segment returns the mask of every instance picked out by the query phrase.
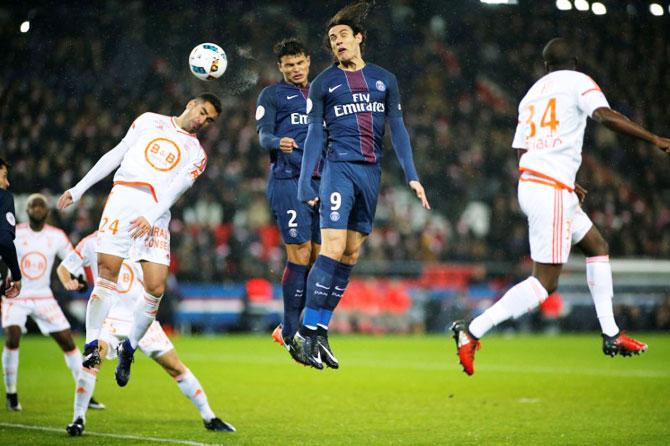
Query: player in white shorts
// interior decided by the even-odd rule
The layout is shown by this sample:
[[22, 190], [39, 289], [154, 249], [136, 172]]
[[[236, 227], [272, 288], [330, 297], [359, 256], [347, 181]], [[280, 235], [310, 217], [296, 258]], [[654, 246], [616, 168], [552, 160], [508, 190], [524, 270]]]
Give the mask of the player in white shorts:
[[531, 255], [534, 265], [532, 275], [507, 291], [503, 297], [468, 325], [458, 320], [452, 326], [461, 364], [468, 375], [474, 374], [474, 354], [480, 347], [479, 338], [496, 325], [512, 317], [516, 318], [534, 309], [556, 290], [563, 263], [567, 261], [571, 246], [575, 244], [586, 254], [587, 280], [603, 335], [603, 352], [609, 356], [638, 354], [647, 351], [647, 345], [626, 336], [619, 330], [614, 319], [612, 305], [613, 289], [608, 247], [601, 234], [578, 205], [587, 192], [574, 182], [580, 163], [586, 119], [590, 117], [614, 131], [650, 142], [670, 154], [670, 140], [656, 136], [617, 112], [612, 110], [599, 86], [588, 76], [576, 70], [576, 56], [566, 39], [557, 38], [550, 41], [542, 51], [547, 74], [533, 85], [519, 105], [519, 120], [512, 147], [519, 150], [521, 172], [518, 195], [521, 208], [528, 218]]
[[[2, 297], [2, 325], [6, 338], [2, 356], [3, 374], [6, 391], [7, 409], [17, 411], [21, 410], [17, 392], [19, 357], [19, 344], [22, 333], [26, 330], [26, 322], [28, 317], [33, 319], [43, 335], [50, 335], [57, 343], [64, 353], [66, 364], [76, 382], [81, 366], [81, 354], [74, 342], [70, 329], [70, 325], [55, 298], [50, 287], [51, 274], [56, 256], [63, 259], [72, 251], [72, 246], [64, 231], [45, 223], [49, 212], [45, 195], [31, 194], [27, 201], [27, 212], [30, 224], [17, 224], [15, 244], [22, 277], [22, 286], [20, 296], [12, 298]], [[92, 399], [92, 408], [101, 409], [103, 405]]]
[[[202, 416], [205, 427], [209, 430], [228, 432], [235, 432], [234, 427], [218, 418], [210, 408], [207, 397], [199, 381], [179, 358], [174, 347], [158, 321], [154, 321], [138, 344], [138, 348], [162, 367], [173, 378], [184, 395], [191, 400]], [[110, 310], [99, 335], [99, 345], [102, 359], [115, 359], [118, 346], [129, 336], [133, 324], [134, 310], [138, 303], [143, 299], [142, 270], [137, 262], [123, 261], [117, 284], [117, 291], [119, 298]], [[85, 274], [88, 280], [92, 281], [97, 277], [96, 242], [98, 235], [97, 230], [80, 241], [75, 250], [70, 253], [57, 268], [58, 278], [65, 284], [74, 277]], [[75, 389], [73, 422], [66, 429], [71, 436], [77, 436], [83, 433], [89, 399], [93, 393], [101, 363], [91, 367], [82, 367]]]
[[76, 186], [63, 193], [58, 202], [58, 208], [63, 209], [75, 202], [92, 186], [116, 169], [113, 186], [102, 214], [96, 250], [99, 274], [87, 306], [86, 321], [86, 344], [84, 354], [84, 364], [92, 368], [100, 359], [97, 342], [104, 321], [117, 298], [116, 285], [123, 260], [129, 257], [132, 247], [142, 265], [144, 280], [144, 297], [142, 305], [137, 307], [132, 330], [122, 346], [115, 375], [119, 386], [125, 386], [130, 378], [130, 368], [135, 348], [153, 322], [166, 286], [170, 258], [169, 209], [184, 191], [190, 188], [206, 167], [207, 157], [195, 134], [210, 125], [221, 112], [221, 101], [213, 94], [205, 93], [189, 101], [181, 116], [174, 117], [145, 112], [136, 119], [121, 142], [103, 156]]

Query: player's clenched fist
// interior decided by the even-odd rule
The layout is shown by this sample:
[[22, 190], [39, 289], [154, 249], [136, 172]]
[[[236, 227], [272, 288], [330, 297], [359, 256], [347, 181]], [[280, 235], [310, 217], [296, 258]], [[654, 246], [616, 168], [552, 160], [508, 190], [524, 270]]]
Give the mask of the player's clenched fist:
[[298, 148], [299, 146], [298, 145], [293, 138], [288, 137], [284, 137], [280, 139], [279, 149], [284, 153], [290, 153], [292, 152], [294, 148]]

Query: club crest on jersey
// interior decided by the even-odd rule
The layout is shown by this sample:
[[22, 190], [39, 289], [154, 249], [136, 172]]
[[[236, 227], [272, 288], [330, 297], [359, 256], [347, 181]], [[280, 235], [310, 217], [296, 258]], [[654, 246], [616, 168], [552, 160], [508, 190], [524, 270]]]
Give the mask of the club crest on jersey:
[[14, 214], [10, 212], [7, 212], [6, 215], [6, 219], [8, 223], [12, 226], [15, 226], [16, 222]]
[[148, 143], [145, 149], [145, 160], [155, 169], [162, 172], [166, 172], [172, 170], [179, 162], [181, 158], [181, 152], [179, 146], [173, 141], [166, 138], [156, 138]]
[[334, 211], [330, 213], [330, 217], [331, 221], [336, 222], [340, 220], [340, 216], [339, 212], [335, 211]]
[[377, 80], [376, 85], [377, 90], [381, 92], [385, 91], [386, 90], [386, 86], [383, 81], [379, 80]]
[[22, 256], [20, 260], [20, 268], [23, 275], [29, 279], [36, 280], [43, 276], [47, 270], [48, 261], [45, 255], [40, 252], [35, 251], [31, 251]]
[[260, 120], [265, 114], [265, 108], [261, 105], [259, 105], [256, 110], [255, 118], [256, 120]]

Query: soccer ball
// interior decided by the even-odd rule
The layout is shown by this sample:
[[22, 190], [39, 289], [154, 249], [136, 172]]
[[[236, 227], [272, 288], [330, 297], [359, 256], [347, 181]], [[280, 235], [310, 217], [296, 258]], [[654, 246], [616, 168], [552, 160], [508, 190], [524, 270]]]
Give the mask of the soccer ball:
[[189, 58], [189, 64], [191, 72], [198, 78], [202, 80], [211, 80], [219, 78], [226, 71], [227, 65], [227, 58], [223, 49], [218, 45], [211, 43], [203, 43], [196, 46], [191, 52]]

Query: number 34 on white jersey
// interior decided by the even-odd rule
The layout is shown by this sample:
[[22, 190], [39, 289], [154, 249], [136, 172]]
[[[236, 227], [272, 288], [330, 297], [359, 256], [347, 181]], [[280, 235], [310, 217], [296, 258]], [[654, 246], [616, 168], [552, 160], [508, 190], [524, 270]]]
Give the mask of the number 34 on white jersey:
[[588, 76], [580, 72], [568, 70], [560, 70], [545, 75], [532, 86], [520, 103], [518, 123], [512, 146], [517, 149], [527, 149], [520, 162], [520, 170], [550, 178], [572, 190], [577, 172], [581, 164], [581, 154], [587, 118], [591, 116], [596, 109], [603, 107], [609, 108], [609, 104], [599, 86]]

